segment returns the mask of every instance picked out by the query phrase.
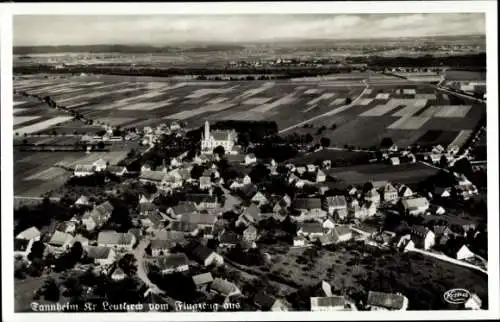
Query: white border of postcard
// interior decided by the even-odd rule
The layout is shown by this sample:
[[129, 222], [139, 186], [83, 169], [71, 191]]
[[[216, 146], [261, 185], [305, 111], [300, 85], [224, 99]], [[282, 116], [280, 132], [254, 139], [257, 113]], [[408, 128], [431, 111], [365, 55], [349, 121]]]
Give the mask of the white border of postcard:
[[[413, 320], [440, 319], [499, 319], [499, 239], [498, 194], [498, 121], [497, 36], [497, 12], [496, 1], [447, 1], [333, 2], [288, 2], [204, 3], [66, 3], [7, 3], [1, 4], [1, 77], [1, 122], [2, 136], [1, 152], [2, 178], [1, 182], [2, 200], [2, 308], [4, 321], [63, 321], [70, 318], [73, 322], [94, 320], [103, 321], [135, 321], [139, 320], [160, 321], [183, 321], [202, 320], [206, 321], [253, 320]], [[103, 15], [108, 14], [234, 14], [259, 13], [261, 14], [306, 13], [431, 13], [434, 12], [486, 12], [487, 36], [487, 55], [488, 129], [487, 134], [488, 148], [488, 192], [492, 197], [488, 197], [489, 261], [489, 311], [424, 311], [390, 312], [303, 312], [264, 312], [216, 313], [120, 313], [111, 314], [97, 313], [76, 314], [66, 313], [14, 313], [14, 291], [12, 258], [13, 246], [13, 219], [12, 215], [13, 203], [13, 179], [12, 175], [13, 161], [12, 130], [13, 115], [11, 109], [6, 107], [12, 106], [12, 15], [26, 14], [47, 15], [72, 14], [76, 15], [87, 14]]]

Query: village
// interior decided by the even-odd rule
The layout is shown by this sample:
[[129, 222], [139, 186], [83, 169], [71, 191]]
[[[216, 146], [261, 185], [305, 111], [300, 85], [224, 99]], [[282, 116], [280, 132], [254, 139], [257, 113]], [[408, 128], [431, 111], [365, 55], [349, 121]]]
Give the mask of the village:
[[[187, 150], [166, 160], [162, 158], [160, 166], [145, 161], [137, 172], [124, 165], [111, 165], [104, 159], [74, 166], [72, 182], [77, 185], [93, 181], [114, 187], [106, 194], [92, 193], [92, 187], [86, 189], [88, 193], [53, 201], [47, 198], [37, 208], [54, 209], [65, 203], [64, 210], [49, 228], [32, 225], [15, 236], [16, 278], [29, 280], [33, 275], [46, 281], [32, 295], [33, 299], [53, 300], [64, 296], [78, 303], [102, 298], [102, 285], [115, 285], [114, 300], [130, 303], [165, 303], [169, 310], [213, 310], [215, 303], [218, 310], [292, 311], [302, 309], [291, 303], [288, 295], [299, 283], [274, 274], [262, 278], [278, 257], [277, 253], [286, 251], [303, 252], [299, 257], [306, 262], [311, 253], [327, 249], [361, 249], [366, 257], [373, 250], [389, 254], [414, 253], [487, 275], [487, 260], [478, 254], [487, 237], [486, 228], [479, 225], [455, 223], [447, 205], [467, 203], [482, 192], [464, 174], [445, 169], [438, 174], [446, 177], [428, 191], [419, 191], [401, 183], [387, 180], [368, 181], [361, 185], [335, 186], [329, 160], [304, 165], [258, 158], [238, 145], [238, 133], [234, 130], [211, 129], [208, 120], [203, 127], [198, 151], [194, 155]], [[310, 311], [405, 310], [412, 307], [412, 294], [366, 289], [354, 296], [318, 278], [306, 301]], [[412, 151], [392, 145], [381, 153], [383, 162], [393, 167], [419, 162], [437, 168], [444, 163], [453, 164], [467, 158], [469, 151], [459, 154], [459, 148], [438, 146], [416, 157]], [[154, 129], [146, 127], [141, 133], [141, 142], [148, 150], [163, 144], [162, 135], [180, 139], [187, 133], [177, 122]], [[479, 309], [484, 308], [480, 295], [474, 293], [460, 308]], [[58, 283], [54, 275], [66, 274], [65, 282]], [[265, 285], [251, 287], [252, 276]], [[81, 140], [93, 140], [88, 135]], [[179, 300], [186, 305], [174, 305]]]

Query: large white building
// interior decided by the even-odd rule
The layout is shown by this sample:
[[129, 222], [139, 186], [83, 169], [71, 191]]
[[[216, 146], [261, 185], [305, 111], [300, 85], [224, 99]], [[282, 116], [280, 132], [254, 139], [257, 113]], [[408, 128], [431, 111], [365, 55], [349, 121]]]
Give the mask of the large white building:
[[237, 134], [235, 130], [220, 130], [210, 131], [210, 126], [208, 121], [206, 121], [205, 124], [201, 142], [201, 149], [202, 153], [207, 154], [212, 154], [214, 149], [219, 146], [223, 147], [226, 153], [230, 154], [236, 144], [238, 138]]

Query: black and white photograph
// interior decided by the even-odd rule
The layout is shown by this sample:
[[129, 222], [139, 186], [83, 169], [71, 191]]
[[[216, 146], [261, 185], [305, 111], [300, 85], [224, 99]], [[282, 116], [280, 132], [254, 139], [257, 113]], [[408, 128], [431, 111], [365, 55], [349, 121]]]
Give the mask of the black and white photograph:
[[158, 4], [158, 12], [136, 6], [124, 11], [125, 4], [109, 4], [106, 10], [76, 9], [67, 3], [41, 13], [9, 6], [11, 23], [1, 24], [11, 35], [2, 44], [2, 59], [12, 63], [7, 74], [2, 63], [2, 84], [10, 94], [2, 99], [2, 200], [3, 280], [8, 282], [9, 318], [27, 320], [66, 316], [80, 320], [109, 315], [109, 320], [140, 319], [153, 314], [159, 320], [193, 319], [197, 320], [294, 319], [412, 319], [430, 311], [440, 318], [498, 317], [498, 96], [496, 34], [497, 19], [491, 1], [461, 1], [461, 7], [434, 0], [426, 6], [403, 1], [396, 3], [351, 4], [343, 13], [341, 4], [316, 3], [317, 12], [287, 10], [285, 3], [273, 3], [269, 9], [256, 3], [247, 13], [235, 4], [198, 4], [196, 12], [168, 10]]

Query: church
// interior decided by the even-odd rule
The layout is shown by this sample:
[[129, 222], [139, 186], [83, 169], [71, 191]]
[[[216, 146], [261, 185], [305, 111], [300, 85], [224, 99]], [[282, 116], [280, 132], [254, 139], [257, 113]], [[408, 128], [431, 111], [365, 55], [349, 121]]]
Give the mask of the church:
[[222, 146], [227, 154], [231, 153], [237, 142], [238, 137], [235, 130], [217, 130], [211, 131], [209, 122], [207, 120], [205, 123], [204, 130], [201, 141], [201, 150], [203, 154], [212, 154], [214, 149], [219, 146]]

